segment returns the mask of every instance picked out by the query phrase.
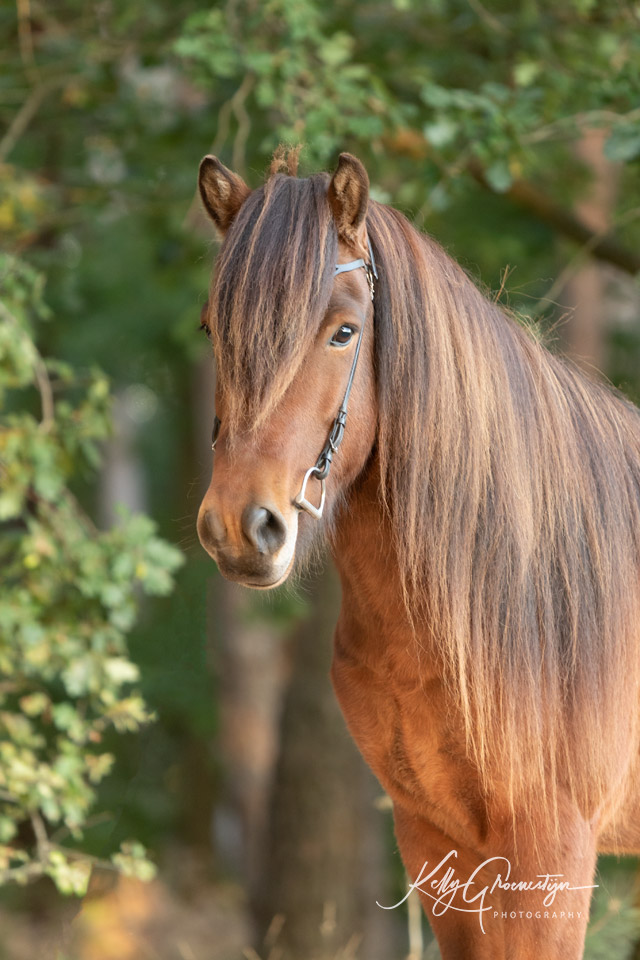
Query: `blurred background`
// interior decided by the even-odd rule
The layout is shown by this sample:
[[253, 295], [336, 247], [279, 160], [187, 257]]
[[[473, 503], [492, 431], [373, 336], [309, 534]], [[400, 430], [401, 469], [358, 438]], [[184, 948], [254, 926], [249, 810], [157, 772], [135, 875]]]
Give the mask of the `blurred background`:
[[[375, 199], [393, 204], [440, 241], [488, 293], [546, 333], [551, 345], [602, 371], [636, 401], [640, 398], [640, 4], [610, 0], [334, 0], [234, 0], [211, 4], [196, 0], [2, 0], [0, 7], [0, 289], [0, 480], [0, 832], [0, 959], [54, 956], [71, 960], [398, 960], [437, 956], [417, 904], [382, 912], [403, 896], [406, 882], [394, 842], [388, 803], [351, 743], [330, 689], [328, 670], [340, 589], [329, 566], [271, 596], [244, 591], [223, 581], [196, 541], [195, 515], [210, 475], [214, 369], [209, 344], [198, 328], [217, 243], [194, 195], [198, 162], [209, 151], [257, 187], [279, 142], [304, 145], [300, 174], [333, 167], [339, 152], [348, 149], [366, 162]], [[635, 861], [605, 860], [586, 947], [589, 959], [640, 957], [638, 868]]]

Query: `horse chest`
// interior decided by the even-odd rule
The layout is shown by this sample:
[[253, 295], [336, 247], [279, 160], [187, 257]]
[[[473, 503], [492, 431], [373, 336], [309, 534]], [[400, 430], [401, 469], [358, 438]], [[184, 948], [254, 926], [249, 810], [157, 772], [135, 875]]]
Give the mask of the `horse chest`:
[[394, 803], [441, 826], [453, 835], [472, 832], [475, 836], [482, 831], [484, 818], [478, 792], [474, 788], [475, 778], [466, 759], [459, 732], [451, 723], [449, 713], [445, 708], [443, 685], [438, 677], [428, 675], [427, 669], [421, 678], [419, 666], [410, 654], [398, 654], [383, 644], [378, 644], [368, 631], [360, 632], [339, 623], [336, 632], [331, 677], [337, 697], [351, 733], [365, 759]]

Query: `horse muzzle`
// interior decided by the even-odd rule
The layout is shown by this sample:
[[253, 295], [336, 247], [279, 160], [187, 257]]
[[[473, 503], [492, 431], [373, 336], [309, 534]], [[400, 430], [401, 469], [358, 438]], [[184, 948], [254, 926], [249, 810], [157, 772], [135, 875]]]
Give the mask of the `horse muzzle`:
[[281, 584], [287, 577], [293, 565], [297, 534], [297, 511], [293, 509], [287, 518], [272, 504], [248, 503], [239, 515], [227, 513], [205, 500], [200, 508], [197, 524], [198, 536], [203, 547], [216, 562], [223, 576], [228, 579], [256, 589], [271, 589]]

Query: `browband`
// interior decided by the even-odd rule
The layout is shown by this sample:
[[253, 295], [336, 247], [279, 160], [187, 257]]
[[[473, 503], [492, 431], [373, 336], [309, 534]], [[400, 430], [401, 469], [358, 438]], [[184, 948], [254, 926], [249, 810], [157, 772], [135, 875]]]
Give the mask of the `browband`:
[[378, 279], [378, 275], [374, 256], [369, 238], [367, 236], [367, 240], [370, 262], [368, 265], [362, 258], [342, 264], [336, 264], [335, 266], [334, 277], [342, 273], [350, 272], [356, 269], [369, 267], [375, 279]]

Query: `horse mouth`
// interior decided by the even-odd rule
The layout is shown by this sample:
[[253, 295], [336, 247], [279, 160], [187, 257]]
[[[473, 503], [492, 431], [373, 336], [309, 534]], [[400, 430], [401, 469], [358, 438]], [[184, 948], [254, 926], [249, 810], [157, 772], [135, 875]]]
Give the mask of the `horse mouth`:
[[276, 564], [261, 556], [254, 557], [231, 558], [218, 551], [207, 550], [215, 561], [221, 574], [225, 579], [251, 589], [262, 590], [268, 590], [275, 589], [286, 581], [294, 565], [296, 551], [294, 549], [285, 564]]
[[294, 561], [294, 557], [292, 557], [290, 564], [282, 575], [276, 580], [266, 583], [259, 583], [246, 581], [244, 582], [240, 581], [243, 586], [253, 589], [265, 591], [275, 589], [282, 585], [289, 577]]

